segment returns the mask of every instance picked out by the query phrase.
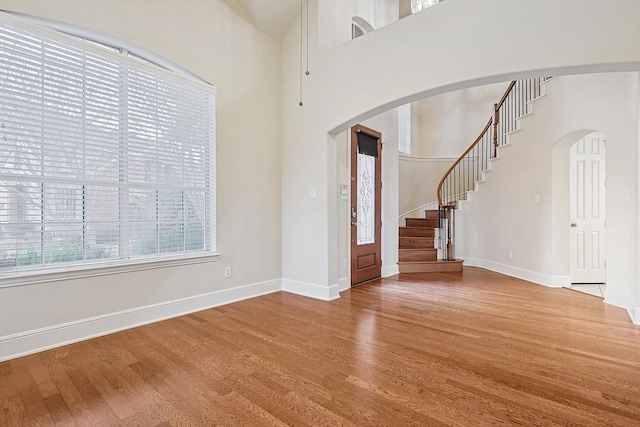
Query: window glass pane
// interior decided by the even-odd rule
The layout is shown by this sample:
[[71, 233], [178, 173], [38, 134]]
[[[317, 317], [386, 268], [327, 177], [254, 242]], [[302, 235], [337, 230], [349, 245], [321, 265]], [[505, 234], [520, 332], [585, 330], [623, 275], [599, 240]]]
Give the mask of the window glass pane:
[[118, 187], [114, 186], [87, 186], [85, 189], [85, 197], [84, 201], [85, 205], [85, 248], [87, 252], [87, 259], [105, 259], [107, 258], [116, 259], [120, 257], [120, 227], [119, 223], [120, 213], [118, 208], [120, 197], [120, 191]]
[[398, 151], [405, 154], [410, 155], [411, 149], [411, 104], [404, 104], [398, 108]]
[[376, 172], [375, 165], [376, 157], [358, 153], [357, 158], [358, 165], [357, 166], [358, 173], [357, 182], [357, 216], [358, 220], [357, 225], [357, 244], [361, 245], [375, 243], [375, 207], [376, 199], [375, 184], [376, 180], [375, 173]]

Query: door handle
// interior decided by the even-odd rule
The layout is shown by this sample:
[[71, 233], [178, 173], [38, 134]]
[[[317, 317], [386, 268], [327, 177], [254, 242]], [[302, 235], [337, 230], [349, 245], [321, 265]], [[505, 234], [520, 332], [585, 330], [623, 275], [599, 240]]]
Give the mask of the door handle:
[[577, 227], [577, 223], [571, 223], [571, 225], [570, 226], [574, 228]]

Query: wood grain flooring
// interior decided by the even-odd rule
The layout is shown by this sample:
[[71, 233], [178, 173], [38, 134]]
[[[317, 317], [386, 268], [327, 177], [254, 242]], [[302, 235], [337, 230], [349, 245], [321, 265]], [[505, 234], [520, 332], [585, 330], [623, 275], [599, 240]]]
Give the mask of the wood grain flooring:
[[598, 298], [566, 289], [550, 289], [479, 269], [465, 267], [464, 273], [406, 275], [370, 282], [343, 293], [338, 301], [324, 302], [281, 292], [121, 332], [29, 356], [0, 363], [0, 426], [456, 426], [541, 426], [564, 425], [589, 426], [640, 426], [640, 328], [631, 324], [625, 311], [606, 305]]

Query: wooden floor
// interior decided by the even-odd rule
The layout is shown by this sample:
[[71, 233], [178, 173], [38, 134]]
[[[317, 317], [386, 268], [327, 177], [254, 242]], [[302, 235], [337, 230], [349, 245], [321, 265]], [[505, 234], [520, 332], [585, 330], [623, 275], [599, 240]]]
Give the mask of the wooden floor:
[[0, 364], [0, 426], [227, 426], [406, 426], [449, 425], [462, 426], [515, 425], [640, 426], [640, 328], [631, 324], [625, 311], [603, 304], [601, 299], [566, 289], [550, 289], [479, 269], [465, 268], [464, 273], [443, 273], [426, 276], [408, 275], [370, 282], [343, 293], [338, 301], [323, 302], [285, 293], [277, 293], [87, 341]]

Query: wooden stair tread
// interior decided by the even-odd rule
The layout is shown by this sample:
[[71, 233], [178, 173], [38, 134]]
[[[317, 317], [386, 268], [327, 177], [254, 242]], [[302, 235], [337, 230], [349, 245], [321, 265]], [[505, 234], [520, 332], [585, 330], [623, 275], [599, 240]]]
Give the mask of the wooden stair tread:
[[410, 262], [433, 261], [437, 260], [437, 248], [400, 248], [398, 255], [399, 262]]
[[431, 237], [431, 238], [435, 237], [435, 229], [431, 228], [417, 227], [399, 227], [399, 237]]
[[439, 228], [439, 220], [436, 218], [406, 218], [405, 221], [407, 227], [422, 228]]
[[425, 210], [425, 218], [432, 219], [439, 219], [440, 217], [440, 211], [438, 210]]
[[431, 229], [433, 228], [434, 229], [438, 227], [425, 227], [407, 226], [400, 226], [399, 229], [416, 229], [418, 230]]
[[400, 274], [415, 273], [426, 273], [449, 272], [463, 272], [463, 260], [446, 261], [444, 260], [436, 260], [434, 261], [414, 261], [398, 262], [399, 270]]
[[461, 264], [465, 261], [461, 260], [455, 260], [451, 261], [443, 260], [432, 260], [430, 261], [414, 261], [398, 262], [398, 264], [450, 264]]

